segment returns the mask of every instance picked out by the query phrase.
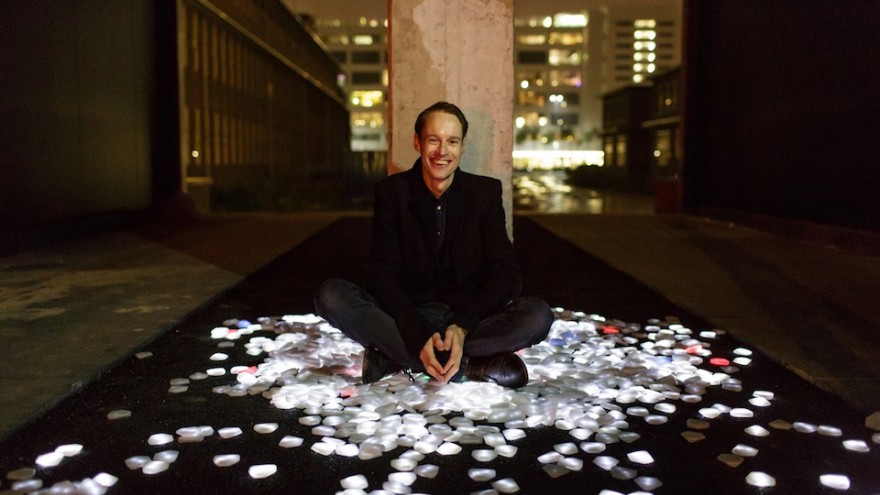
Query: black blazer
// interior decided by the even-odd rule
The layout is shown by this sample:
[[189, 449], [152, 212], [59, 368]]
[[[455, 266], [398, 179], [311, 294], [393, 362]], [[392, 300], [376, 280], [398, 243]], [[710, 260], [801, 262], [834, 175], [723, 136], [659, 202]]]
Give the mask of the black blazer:
[[438, 281], [434, 274], [438, 257], [435, 247], [433, 197], [422, 179], [421, 161], [417, 160], [412, 169], [385, 178], [376, 185], [371, 244], [365, 287], [377, 300], [381, 308], [395, 320], [409, 351], [416, 354], [436, 330], [414, 310], [415, 305], [431, 301], [442, 301], [450, 306], [454, 314], [454, 322], [470, 333], [474, 332], [479, 321], [497, 312], [521, 294], [522, 278], [507, 231], [502, 199], [502, 188], [499, 180], [457, 170], [447, 195], [446, 229], [443, 244], [440, 248], [441, 256], [448, 256], [453, 268], [446, 280]]

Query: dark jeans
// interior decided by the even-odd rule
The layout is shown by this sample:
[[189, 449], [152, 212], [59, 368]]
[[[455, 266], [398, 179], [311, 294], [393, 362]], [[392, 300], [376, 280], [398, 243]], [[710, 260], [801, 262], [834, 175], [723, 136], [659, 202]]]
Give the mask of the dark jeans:
[[[315, 298], [316, 313], [349, 337], [366, 347], [375, 347], [393, 361], [405, 368], [421, 370], [422, 366], [418, 356], [409, 354], [393, 318], [379, 308], [375, 299], [364, 289], [344, 279], [335, 278], [326, 281], [320, 286]], [[465, 341], [464, 355], [470, 357], [487, 356], [503, 352], [514, 352], [542, 341], [547, 335], [554, 318], [552, 310], [542, 299], [531, 297], [522, 297], [511, 302], [498, 313], [479, 322], [476, 329], [471, 330]], [[433, 324], [441, 335], [453, 321], [454, 316], [449, 306], [440, 302], [432, 302], [416, 306], [417, 311]]]

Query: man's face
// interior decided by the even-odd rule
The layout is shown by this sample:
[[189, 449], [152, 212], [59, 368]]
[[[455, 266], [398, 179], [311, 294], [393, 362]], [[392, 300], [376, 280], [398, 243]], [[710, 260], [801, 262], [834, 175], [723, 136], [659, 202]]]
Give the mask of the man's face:
[[421, 131], [421, 136], [414, 135], [414, 147], [421, 157], [423, 177], [430, 190], [437, 196], [443, 193], [449, 186], [459, 165], [460, 158], [464, 145], [461, 123], [455, 116], [444, 112], [437, 111], [429, 114]]

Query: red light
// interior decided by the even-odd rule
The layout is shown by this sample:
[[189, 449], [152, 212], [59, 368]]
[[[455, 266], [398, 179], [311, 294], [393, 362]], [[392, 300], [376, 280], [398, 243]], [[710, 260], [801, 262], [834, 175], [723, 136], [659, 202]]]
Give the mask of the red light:
[[603, 333], [606, 334], [619, 334], [620, 332], [621, 331], [617, 328], [612, 326], [607, 326], [603, 327]]

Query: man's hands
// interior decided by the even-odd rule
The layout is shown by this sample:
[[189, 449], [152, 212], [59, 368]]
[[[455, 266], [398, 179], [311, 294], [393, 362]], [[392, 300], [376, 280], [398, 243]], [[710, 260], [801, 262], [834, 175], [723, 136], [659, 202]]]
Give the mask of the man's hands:
[[[446, 383], [459, 371], [463, 354], [463, 348], [466, 331], [453, 323], [445, 330], [445, 335], [441, 336], [439, 332], [434, 334], [425, 344], [420, 352], [419, 357], [427, 373], [441, 383]], [[436, 358], [436, 351], [449, 352], [449, 357], [444, 366]]]

